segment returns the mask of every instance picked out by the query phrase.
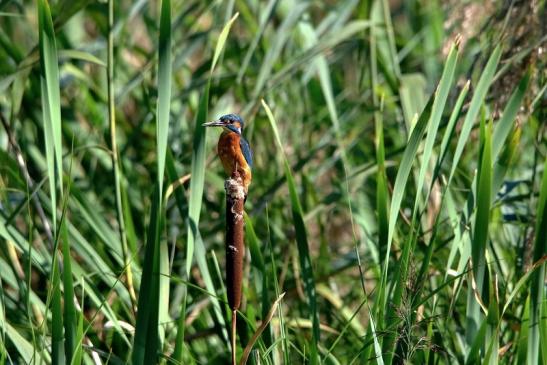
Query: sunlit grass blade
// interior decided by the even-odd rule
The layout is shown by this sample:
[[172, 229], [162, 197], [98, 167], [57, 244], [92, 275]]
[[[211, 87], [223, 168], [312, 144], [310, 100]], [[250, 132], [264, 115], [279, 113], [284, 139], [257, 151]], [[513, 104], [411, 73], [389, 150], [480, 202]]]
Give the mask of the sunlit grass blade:
[[274, 133], [275, 139], [279, 153], [283, 156], [285, 175], [289, 189], [292, 212], [296, 234], [296, 238], [300, 264], [302, 272], [302, 279], [306, 292], [312, 325], [312, 331], [313, 337], [311, 345], [310, 364], [317, 364], [318, 360], [318, 344], [320, 339], [319, 324], [319, 318], [317, 310], [315, 283], [310, 255], [306, 229], [304, 222], [302, 209], [298, 195], [294, 178], [292, 174], [290, 166], [286, 157], [284, 151], [274, 117], [268, 105], [262, 99], [262, 104], [267, 114], [272, 129]]
[[[395, 290], [388, 316], [387, 316], [389, 332], [383, 346], [384, 351], [386, 351], [386, 361], [389, 365], [393, 361], [394, 350], [393, 345], [395, 340], [394, 323], [397, 319], [395, 312], [402, 301], [403, 289], [406, 285], [406, 278], [411, 253], [414, 249], [415, 237], [415, 221], [419, 216], [418, 211], [421, 193], [440, 122], [454, 76], [458, 54], [456, 45], [453, 45], [450, 52], [436, 93], [432, 96], [413, 129], [408, 145], [403, 155], [403, 159], [396, 178], [390, 212], [386, 254], [381, 287], [385, 291], [390, 249], [396, 222], [405, 188], [416, 153], [426, 129], [428, 126], [428, 132], [426, 140], [422, 163], [417, 183], [417, 189], [413, 211], [411, 226], [412, 232], [411, 239], [406, 240], [396, 275]], [[383, 293], [381, 303], [385, 303], [386, 297]], [[430, 188], [426, 195], [426, 200], [429, 196]]]
[[186, 246], [186, 274], [189, 275], [193, 260], [198, 226], [202, 202], [203, 191], [204, 187], [206, 134], [202, 124], [207, 121], [210, 80], [206, 86], [204, 91], [201, 96], [195, 123], [195, 129], [193, 143], [192, 166], [191, 170], [190, 193], [188, 207], [187, 229], [188, 235]]
[[163, 186], [165, 163], [168, 138], [170, 112], [172, 73], [171, 50], [171, 5], [170, 0], [161, 0], [161, 10], [159, 40], [158, 51], [158, 96], [156, 114], [156, 131], [157, 145], [158, 171], [158, 182], [160, 189], [160, 198], [163, 198]]
[[389, 211], [389, 220], [387, 244], [385, 259], [383, 270], [383, 274], [384, 286], [389, 264], [389, 255], [392, 241], [399, 212], [404, 194], [405, 189], [417, 151], [427, 127], [434, 98], [432, 95], [421, 114], [413, 130], [402, 158], [401, 163], [396, 176], [392, 199]]
[[195, 123], [195, 129], [193, 143], [192, 166], [191, 170], [190, 193], [188, 213], [188, 223], [187, 228], [188, 232], [186, 268], [186, 274], [189, 274], [194, 254], [195, 233], [198, 228], [204, 185], [205, 163], [205, 152], [206, 138], [205, 128], [201, 125], [206, 122], [208, 117], [209, 97], [211, 81], [216, 63], [226, 42], [229, 31], [238, 14], [236, 13], [232, 19], [225, 25], [219, 37], [211, 64], [209, 79], [201, 96]]
[[440, 148], [439, 155], [436, 165], [436, 169], [433, 181], [435, 181], [440, 171], [441, 166], [448, 152], [451, 141], [455, 130], [456, 124], [459, 118], [462, 107], [465, 100], [469, 91], [470, 82], [466, 82], [459, 95], [455, 103], [453, 108], [448, 122], [443, 137]]
[[246, 365], [248, 357], [254, 345], [264, 330], [268, 327], [269, 323], [273, 317], [278, 306], [283, 297], [284, 297], [285, 293], [282, 293], [274, 302], [269, 312], [267, 313], [259, 327], [255, 332], [247, 345], [244, 350], [239, 365]]
[[[395, 288], [393, 297], [388, 310], [387, 321], [388, 334], [384, 343], [384, 350], [386, 351], [385, 360], [389, 365], [392, 361], [395, 348], [392, 348], [396, 337], [394, 331], [394, 324], [399, 320], [395, 314], [402, 302], [405, 288], [407, 284], [408, 267], [411, 255], [414, 251], [417, 232], [419, 229], [417, 220], [420, 216], [420, 201], [427, 171], [429, 167], [435, 141], [444, 109], [454, 77], [458, 55], [457, 45], [455, 43], [451, 48], [437, 90], [432, 98], [434, 98], [428, 123], [428, 131], [423, 152], [420, 170], [416, 186], [416, 193], [411, 222], [411, 227], [412, 231], [409, 239], [405, 240], [402, 256], [399, 259], [399, 263], [395, 277]], [[424, 267], [427, 267], [432, 248], [432, 242], [424, 260]], [[431, 189], [427, 189], [424, 201], [428, 201]], [[394, 196], [398, 193], [394, 190]]]
[[51, 309], [52, 347], [51, 351], [53, 364], [63, 364], [65, 361], [63, 329], [63, 318], [61, 302], [61, 275], [56, 255], [59, 236], [57, 229], [56, 207], [57, 203], [56, 189], [58, 184], [62, 196], [62, 150], [61, 127], [60, 92], [58, 60], [55, 37], [49, 6], [45, 0], [38, 0], [38, 23], [41, 75], [40, 79], [42, 107], [42, 114], [46, 147], [47, 170], [49, 179], [51, 212], [56, 239], [51, 267], [50, 286]]
[[215, 69], [215, 67], [218, 61], [225, 44], [229, 35], [230, 29], [235, 21], [238, 17], [240, 13], [235, 13], [233, 17], [227, 22], [219, 35], [215, 49], [212, 61], [210, 70], [211, 76]]
[[[158, 96], [156, 114], [156, 132], [158, 167], [158, 176], [159, 198], [162, 203], [160, 215], [164, 215], [165, 204], [163, 204], [163, 187], [170, 119], [171, 90], [172, 76], [171, 45], [171, 4], [170, 0], [162, 0], [160, 14], [160, 26], [158, 48]], [[169, 312], [169, 264], [167, 242], [164, 241], [155, 243], [160, 246], [158, 260], [158, 273], [159, 287], [158, 291], [159, 309], [158, 313], [160, 326], [159, 330], [160, 344], [160, 349], [163, 345], [163, 341], [165, 336], [164, 325], [170, 321]]]
[[[540, 343], [545, 343], [547, 332], [545, 319], [544, 304], [546, 297], [544, 285], [545, 271], [545, 262], [532, 275], [530, 287], [530, 299], [528, 339], [527, 364], [538, 364], [541, 357], [543, 359], [543, 363], [547, 362], [547, 349], [540, 347]], [[543, 176], [541, 182], [537, 208], [535, 230], [535, 238], [533, 252], [533, 260], [538, 261], [547, 254], [547, 169], [547, 159], [545, 159], [543, 166]]]
[[492, 81], [501, 56], [501, 47], [498, 45], [492, 53], [482, 73], [470, 103], [468, 111], [462, 125], [460, 134], [454, 155], [452, 161], [452, 166], [448, 180], [449, 185], [456, 171], [456, 170], [464, 149], [468, 142], [469, 136], [476, 118], [480, 110]]
[[375, 124], [376, 138], [376, 159], [378, 167], [376, 186], [376, 207], [378, 218], [378, 246], [380, 257], [384, 257], [387, 254], [386, 251], [388, 235], [389, 219], [388, 209], [389, 203], [389, 197], [387, 185], [387, 179], [385, 165], [385, 153], [383, 127], [381, 116], [377, 115]]
[[46, 0], [38, 0], [38, 22], [41, 74], [40, 81], [41, 87], [42, 113], [46, 147], [47, 168], [49, 181], [53, 223], [54, 229], [56, 229], [56, 188], [58, 184], [62, 193], [62, 184], [56, 182], [62, 182], [62, 154], [61, 121], [59, 72], [57, 51], [55, 37], [49, 5]]
[[468, 345], [472, 346], [478, 333], [480, 324], [483, 318], [480, 313], [480, 305], [475, 299], [475, 294], [483, 298], [483, 292], [485, 283], [486, 261], [486, 250], [489, 238], [490, 209], [491, 203], [492, 173], [492, 138], [491, 123], [485, 126], [484, 118], [481, 122], [481, 146], [479, 166], [477, 172], [478, 177], [477, 184], [477, 208], [474, 225], [471, 247], [471, 251], [472, 275], [476, 290], [472, 289], [473, 285], [468, 282], [468, 297], [467, 320], [466, 337]]
[[374, 351], [377, 365], [384, 365], [383, 357], [382, 352], [382, 345], [381, 347], [380, 342], [378, 339], [378, 334], [375, 327], [374, 323], [374, 319], [373, 319], [371, 314], [369, 313], [370, 328], [371, 334], [373, 338], [374, 347]]
[[[417, 214], [418, 205], [420, 200], [421, 192], [429, 166], [430, 158], [431, 158], [438, 130], [443, 113], [452, 84], [456, 69], [458, 57], [458, 44], [453, 44], [448, 55], [438, 87], [435, 93], [435, 97], [432, 108], [426, 140], [422, 157], [421, 166], [417, 183], [415, 203], [414, 206], [414, 214]], [[431, 189], [428, 189], [424, 201], [428, 201]]]

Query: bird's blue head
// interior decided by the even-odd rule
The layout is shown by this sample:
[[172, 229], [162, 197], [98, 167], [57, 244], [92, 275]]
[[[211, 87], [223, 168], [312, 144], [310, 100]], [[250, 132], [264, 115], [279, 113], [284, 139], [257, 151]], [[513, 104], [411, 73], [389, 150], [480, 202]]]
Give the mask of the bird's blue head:
[[218, 120], [202, 124], [204, 126], [208, 127], [213, 126], [220, 126], [228, 130], [236, 133], [241, 135], [242, 130], [244, 126], [244, 122], [242, 118], [238, 115], [234, 114], [229, 114], [221, 116]]

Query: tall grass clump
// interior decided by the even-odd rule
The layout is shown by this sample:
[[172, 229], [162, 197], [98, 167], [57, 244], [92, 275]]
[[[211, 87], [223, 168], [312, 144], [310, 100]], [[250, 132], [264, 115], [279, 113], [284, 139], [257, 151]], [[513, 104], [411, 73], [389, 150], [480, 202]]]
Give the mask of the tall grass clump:
[[[172, 364], [224, 364], [237, 359], [242, 364], [547, 364], [546, 276], [546, 79], [541, 22], [546, 2], [396, 2], [384, 0], [327, 2], [270, 1], [103, 1], [1, 2], [0, 8], [0, 363], [63, 364], [97, 363]], [[226, 282], [225, 223], [227, 216], [223, 174], [215, 149], [219, 133], [206, 133], [202, 124], [227, 113], [239, 113], [245, 121], [245, 135], [254, 151], [253, 181], [245, 203], [242, 283]], [[235, 336], [230, 336], [231, 298], [235, 283], [242, 288]]]

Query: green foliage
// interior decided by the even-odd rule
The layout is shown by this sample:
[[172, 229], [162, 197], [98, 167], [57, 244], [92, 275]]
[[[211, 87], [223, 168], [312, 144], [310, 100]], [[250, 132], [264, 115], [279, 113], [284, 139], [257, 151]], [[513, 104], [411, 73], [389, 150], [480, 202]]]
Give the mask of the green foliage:
[[243, 304], [238, 315], [238, 358], [248, 357], [248, 364], [392, 364], [396, 363], [435, 364], [468, 363], [547, 364], [547, 304], [545, 291], [547, 166], [545, 96], [545, 62], [536, 47], [541, 44], [540, 18], [546, 2], [515, 2], [509, 9], [500, 3], [483, 6], [480, 2], [372, 1], [304, 2], [289, 0], [215, 2], [167, 0], [153, 2], [40, 0], [33, 2], [2, 2], [0, 13], [0, 363], [89, 364], [98, 356], [104, 364], [226, 364], [231, 352], [227, 327], [230, 319], [224, 284], [224, 172], [215, 153], [218, 130], [205, 131], [201, 124], [227, 113], [239, 113], [245, 120], [244, 134], [254, 152], [253, 180], [245, 207], [246, 255]]

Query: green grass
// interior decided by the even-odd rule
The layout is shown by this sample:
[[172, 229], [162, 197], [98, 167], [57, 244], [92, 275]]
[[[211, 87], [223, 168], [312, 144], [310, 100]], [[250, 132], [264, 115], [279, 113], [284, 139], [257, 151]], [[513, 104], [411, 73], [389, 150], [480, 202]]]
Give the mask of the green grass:
[[239, 312], [237, 358], [248, 357], [248, 364], [498, 364], [547, 364], [547, 303], [545, 290], [547, 169], [545, 90], [545, 62], [537, 48], [546, 40], [539, 26], [546, 2], [514, 2], [510, 11], [501, 1], [485, 6], [482, 2], [366, 1], [315, 2], [242, 0], [221, 2], [166, 0], [156, 2], [39, 0], [35, 2], [2, 2], [0, 11], [0, 364], [92, 364], [98, 356], [104, 364], [226, 364], [231, 352], [227, 326], [231, 320], [224, 286], [224, 173], [215, 153], [218, 131], [205, 131], [201, 124], [227, 113], [238, 112], [246, 120], [244, 133], [253, 148], [255, 165], [246, 208], [246, 254], [243, 304]]

